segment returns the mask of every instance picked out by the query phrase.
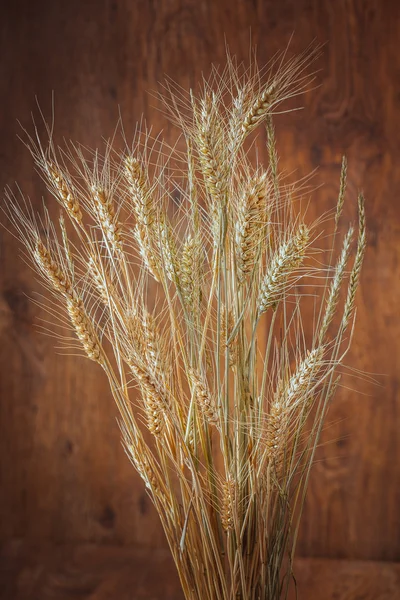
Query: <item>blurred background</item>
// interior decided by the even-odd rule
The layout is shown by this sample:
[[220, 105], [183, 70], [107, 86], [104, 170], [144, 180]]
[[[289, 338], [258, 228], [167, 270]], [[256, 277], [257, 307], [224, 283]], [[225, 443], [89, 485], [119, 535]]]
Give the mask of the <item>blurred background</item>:
[[[17, 0], [0, 4], [0, 104], [0, 184], [14, 186], [15, 180], [39, 210], [45, 190], [34, 170], [29, 153], [18, 139], [20, 124], [32, 132], [32, 111], [38, 117], [36, 98], [46, 118], [51, 120], [54, 91], [56, 141], [73, 140], [94, 148], [113, 134], [121, 112], [128, 142], [141, 115], [171, 142], [177, 134], [160, 111], [152, 92], [159, 91], [166, 74], [185, 88], [194, 86], [213, 63], [224, 65], [226, 44], [239, 60], [248, 60], [250, 45], [256, 46], [261, 66], [290, 42], [288, 56], [305, 49], [312, 40], [325, 45], [316, 65], [316, 87], [297, 101], [305, 110], [283, 114], [275, 118], [281, 169], [298, 179], [316, 169], [310, 219], [333, 207], [337, 196], [341, 158], [346, 153], [349, 162], [348, 199], [345, 210], [344, 226], [356, 218], [356, 190], [365, 190], [369, 245], [358, 298], [357, 326], [348, 363], [356, 372], [346, 377], [330, 412], [327, 426], [312, 477], [298, 547], [297, 574], [300, 598], [347, 600], [400, 598], [400, 321], [399, 317], [400, 233], [400, 52], [400, 2], [394, 0], [118, 0]], [[56, 353], [54, 340], [39, 333], [37, 326], [44, 313], [27, 298], [40, 288], [31, 269], [21, 260], [19, 246], [9, 234], [0, 231], [0, 418], [0, 541], [1, 547], [0, 600], [30, 600], [180, 598], [179, 585], [158, 518], [121, 445], [116, 413], [105, 377], [93, 362]], [[371, 373], [378, 383], [353, 376], [360, 372]]]

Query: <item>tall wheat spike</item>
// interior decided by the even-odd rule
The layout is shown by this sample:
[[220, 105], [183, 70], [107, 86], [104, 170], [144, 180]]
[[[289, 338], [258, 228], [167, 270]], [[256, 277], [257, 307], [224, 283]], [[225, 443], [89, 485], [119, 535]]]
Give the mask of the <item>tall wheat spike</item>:
[[[364, 199], [359, 195], [358, 241], [353, 264], [349, 266], [355, 228], [348, 226], [338, 259], [334, 248], [321, 249], [319, 241], [339, 238], [346, 184], [347, 162], [343, 160], [336, 216], [309, 223], [300, 201], [301, 189], [280, 174], [275, 138], [274, 111], [285, 99], [301, 94], [313, 78], [307, 72], [319, 49], [309, 50], [287, 61], [284, 54], [276, 57], [266, 69], [238, 66], [230, 55], [225, 70], [214, 69], [200, 91], [187, 94], [168, 81], [162, 100], [173, 122], [181, 129], [180, 143], [170, 146], [144, 131], [136, 137], [129, 152], [120, 155], [108, 144], [104, 154], [69, 147], [58, 153], [51, 138], [46, 148], [39, 139], [28, 141], [34, 158], [64, 214], [60, 221], [35, 214], [29, 202], [6, 191], [5, 211], [43, 283], [60, 304], [84, 354], [104, 369], [120, 413], [124, 447], [158, 512], [188, 600], [277, 600], [288, 595], [302, 502], [325, 416], [338, 382], [337, 372], [346, 357], [355, 313], [355, 301], [366, 245]], [[266, 126], [267, 148], [251, 133]], [[312, 322], [305, 315], [318, 315]]]

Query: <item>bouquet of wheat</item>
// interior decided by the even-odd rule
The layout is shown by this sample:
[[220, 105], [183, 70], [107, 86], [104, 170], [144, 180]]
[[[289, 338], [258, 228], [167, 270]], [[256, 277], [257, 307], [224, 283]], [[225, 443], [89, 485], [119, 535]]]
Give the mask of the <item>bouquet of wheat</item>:
[[[338, 258], [334, 257], [346, 187], [346, 163], [343, 159], [337, 207], [310, 225], [300, 202], [306, 187], [291, 184], [279, 174], [272, 116], [284, 100], [301, 92], [309, 82], [308, 66], [317, 53], [308, 51], [288, 61], [276, 56], [265, 70], [237, 65], [229, 55], [225, 70], [214, 69], [198, 94], [186, 94], [168, 81], [162, 101], [183, 134], [172, 148], [142, 127], [127, 150], [119, 155], [109, 143], [103, 153], [72, 144], [56, 149], [49, 129], [49, 141], [43, 146], [38, 136], [30, 136], [27, 143], [49, 189], [64, 211], [57, 224], [46, 209], [40, 218], [27, 200], [7, 191], [6, 211], [53, 300], [46, 310], [60, 320], [58, 302], [65, 308], [65, 320], [76, 336], [63, 339], [67, 347], [78, 346], [105, 371], [119, 411], [125, 449], [158, 511], [187, 600], [273, 600], [287, 596], [300, 517], [310, 472], [327, 409], [338, 384], [338, 370], [350, 345], [355, 299], [366, 242], [363, 197], [358, 198], [359, 215], [358, 236], [351, 227], [341, 238]], [[268, 158], [264, 166], [255, 149], [264, 135]], [[348, 264], [355, 236], [356, 251], [352, 266]], [[322, 250], [318, 244], [323, 232], [328, 242]], [[321, 225], [332, 222], [331, 228], [321, 230]]]

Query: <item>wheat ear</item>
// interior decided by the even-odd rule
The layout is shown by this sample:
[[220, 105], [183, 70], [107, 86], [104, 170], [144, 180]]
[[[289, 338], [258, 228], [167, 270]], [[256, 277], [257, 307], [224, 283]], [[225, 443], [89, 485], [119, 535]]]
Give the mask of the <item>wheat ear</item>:
[[139, 248], [140, 254], [147, 269], [152, 275], [156, 281], [160, 281], [159, 267], [154, 244], [157, 234], [157, 212], [147, 180], [147, 175], [138, 159], [132, 156], [128, 156], [125, 160], [125, 178], [128, 184], [129, 194], [136, 219], [136, 224], [134, 230], [134, 235]]
[[279, 249], [273, 257], [269, 268], [265, 275], [261, 285], [258, 300], [258, 309], [260, 315], [270, 307], [275, 305], [279, 300], [284, 292], [287, 278], [302, 262], [309, 239], [309, 230], [306, 225], [302, 224], [298, 229], [295, 235], [290, 238], [287, 242], [282, 243]]
[[286, 404], [292, 407], [295, 405], [298, 400], [304, 398], [309, 390], [312, 379], [317, 373], [322, 365], [322, 360], [324, 352], [324, 346], [319, 346], [308, 353], [305, 359], [301, 362], [296, 371], [291, 377], [287, 386], [281, 392], [281, 396], [283, 397]]
[[321, 343], [325, 336], [335, 314], [339, 298], [340, 289], [344, 278], [346, 266], [347, 264], [351, 248], [351, 243], [354, 230], [351, 226], [344, 240], [341, 253], [335, 269], [335, 274], [331, 284], [323, 321], [321, 327], [319, 337], [319, 342]]
[[189, 370], [189, 378], [194, 396], [198, 406], [208, 422], [215, 424], [218, 422], [218, 415], [216, 410], [215, 403], [207, 384], [203, 377], [198, 372], [193, 369]]
[[359, 194], [358, 200], [359, 214], [359, 231], [357, 249], [356, 255], [349, 282], [347, 296], [345, 303], [341, 327], [344, 332], [347, 327], [354, 310], [356, 292], [358, 288], [362, 265], [366, 248], [366, 226], [365, 219], [364, 198], [362, 194]]
[[82, 221], [82, 214], [79, 202], [71, 187], [62, 172], [56, 164], [50, 161], [49, 161], [44, 169], [53, 188], [55, 190], [56, 196], [63, 206], [71, 218], [81, 225]]
[[243, 195], [239, 204], [238, 211], [237, 220], [235, 224], [235, 236], [237, 267], [237, 275], [240, 283], [243, 283], [246, 276], [252, 271], [257, 250], [259, 238], [264, 232], [266, 209], [267, 185], [267, 173], [264, 171]]
[[78, 295], [68, 277], [59, 265], [52, 257], [50, 252], [39, 239], [36, 244], [34, 255], [36, 261], [41, 271], [56, 291], [60, 292], [65, 297], [67, 310], [72, 324], [79, 339], [88, 357], [96, 362], [103, 365], [104, 363], [104, 355], [98, 337], [91, 321], [87, 314], [82, 300]]
[[122, 239], [120, 225], [116, 216], [112, 199], [109, 192], [102, 188], [97, 186], [93, 186], [92, 189], [94, 207], [101, 228], [105, 237], [108, 241], [112, 249], [117, 252], [121, 252], [122, 248]]
[[233, 509], [235, 498], [235, 489], [236, 487], [234, 479], [228, 478], [223, 484], [222, 495], [221, 522], [224, 530], [227, 532], [233, 529], [234, 523], [234, 516]]
[[143, 402], [147, 419], [147, 424], [148, 428], [153, 435], [159, 437], [163, 430], [165, 423], [166, 410], [168, 402], [164, 390], [160, 389], [162, 386], [154, 378], [146, 368], [134, 360], [130, 360], [129, 365], [132, 373], [140, 387]]

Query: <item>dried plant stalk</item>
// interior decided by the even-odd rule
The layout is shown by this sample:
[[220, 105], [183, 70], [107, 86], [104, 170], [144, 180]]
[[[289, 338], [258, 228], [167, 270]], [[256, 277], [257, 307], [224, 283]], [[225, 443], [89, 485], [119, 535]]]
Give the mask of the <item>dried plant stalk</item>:
[[[288, 592], [302, 502], [327, 409], [340, 379], [335, 374], [345, 358], [355, 312], [355, 301], [366, 245], [364, 202], [360, 194], [357, 250], [349, 276], [346, 271], [352, 249], [353, 227], [348, 228], [337, 263], [332, 267], [334, 248], [323, 250], [317, 244], [325, 218], [308, 225], [301, 207], [301, 189], [279, 175], [273, 119], [274, 108], [287, 98], [300, 94], [311, 79], [305, 70], [319, 51], [311, 50], [286, 62], [279, 56], [266, 72], [237, 66], [231, 57], [222, 73], [215, 69], [199, 94], [189, 93], [187, 99], [169, 83], [163, 101], [188, 146], [185, 154], [144, 132], [137, 136], [128, 155], [116, 159], [115, 149], [107, 146], [105, 154], [67, 148], [61, 154], [68, 157], [69, 171], [50, 139], [48, 149], [38, 140], [28, 140], [36, 161], [65, 214], [57, 226], [48, 215], [37, 217], [26, 200], [18, 201], [8, 189], [6, 211], [45, 285], [65, 308], [66, 319], [85, 355], [103, 367], [120, 413], [125, 448], [159, 513], [188, 600], [277, 600]], [[336, 215], [331, 221], [334, 241], [337, 237], [345, 198], [347, 163], [343, 159]], [[266, 125], [268, 147], [255, 149], [246, 137], [261, 124]], [[341, 309], [341, 291], [347, 280], [347, 292]], [[311, 323], [304, 315], [316, 315]], [[336, 315], [341, 326], [335, 331]]]

